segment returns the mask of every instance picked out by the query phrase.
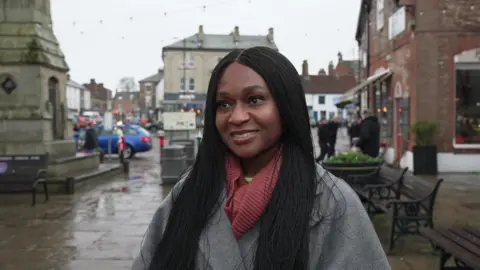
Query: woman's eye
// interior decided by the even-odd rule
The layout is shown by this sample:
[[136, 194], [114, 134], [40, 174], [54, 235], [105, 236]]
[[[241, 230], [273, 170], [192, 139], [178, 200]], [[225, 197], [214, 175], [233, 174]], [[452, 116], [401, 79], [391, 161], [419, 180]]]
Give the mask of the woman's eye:
[[253, 105], [259, 104], [264, 101], [264, 98], [260, 96], [253, 96], [249, 98], [249, 103], [251, 104], [255, 104]]
[[222, 109], [230, 107], [228, 106], [230, 105], [226, 102], [224, 101], [220, 101], [216, 103], [217, 107], [217, 108], [221, 108]]

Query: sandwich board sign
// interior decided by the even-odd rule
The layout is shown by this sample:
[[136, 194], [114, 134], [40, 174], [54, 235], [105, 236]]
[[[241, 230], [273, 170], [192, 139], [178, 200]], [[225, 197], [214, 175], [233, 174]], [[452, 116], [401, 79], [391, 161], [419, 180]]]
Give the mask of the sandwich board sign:
[[182, 131], [195, 130], [196, 128], [196, 113], [194, 112], [164, 112], [163, 114], [164, 130], [167, 131]]

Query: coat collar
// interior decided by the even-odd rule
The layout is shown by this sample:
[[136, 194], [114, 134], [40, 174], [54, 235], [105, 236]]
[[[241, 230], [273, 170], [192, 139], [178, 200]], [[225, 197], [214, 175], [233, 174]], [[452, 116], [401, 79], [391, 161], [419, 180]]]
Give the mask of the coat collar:
[[[259, 225], [258, 223], [237, 241], [233, 235], [231, 223], [223, 208], [226, 198], [226, 189], [224, 188], [219, 201], [220, 204], [210, 220], [207, 224], [200, 238], [199, 245], [200, 252], [202, 252], [205, 258], [212, 269], [231, 269], [246, 270], [248, 266], [253, 264], [252, 260], [255, 253], [254, 247], [259, 233]], [[317, 183], [315, 193], [315, 198], [310, 221], [310, 228], [315, 227], [323, 218], [320, 208], [322, 200], [319, 197], [325, 188], [324, 183], [321, 179], [324, 177], [331, 177], [321, 166], [317, 165]], [[245, 250], [242, 254], [240, 245]]]

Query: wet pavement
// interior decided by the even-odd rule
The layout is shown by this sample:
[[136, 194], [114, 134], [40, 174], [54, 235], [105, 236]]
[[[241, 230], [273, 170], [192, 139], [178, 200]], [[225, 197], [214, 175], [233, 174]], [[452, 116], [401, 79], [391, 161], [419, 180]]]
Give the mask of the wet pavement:
[[[73, 195], [53, 195], [49, 203], [39, 203], [35, 208], [29, 205], [30, 199], [29, 195], [8, 195], [0, 194], [0, 270], [73, 270], [96, 269], [109, 270], [130, 269], [133, 258], [139, 250], [143, 236], [154, 212], [171, 187], [162, 187], [158, 185], [160, 174], [158, 150], [138, 156], [132, 160], [130, 178], [121, 176], [92, 190], [86, 190]], [[445, 180], [440, 190], [435, 211], [435, 222], [442, 225], [455, 224], [467, 224], [480, 226], [480, 175], [456, 175], [442, 175]], [[433, 254], [429, 244], [420, 237], [411, 237], [398, 242], [398, 246], [389, 257], [393, 269], [404, 270], [411, 269], [415, 270], [438, 269], [438, 257]], [[383, 243], [387, 243], [389, 225], [387, 216], [377, 216], [374, 220], [375, 227]], [[341, 130], [337, 141], [337, 150], [341, 151], [348, 148], [348, 139], [344, 136], [346, 132]]]

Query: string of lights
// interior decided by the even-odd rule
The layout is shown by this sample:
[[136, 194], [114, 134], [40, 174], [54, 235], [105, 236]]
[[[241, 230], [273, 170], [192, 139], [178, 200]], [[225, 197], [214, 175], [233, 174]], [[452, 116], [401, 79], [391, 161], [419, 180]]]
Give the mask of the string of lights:
[[[206, 13], [211, 9], [227, 5], [237, 4], [240, 2], [235, 2], [231, 0], [223, 0], [212, 3], [196, 5], [173, 9], [174, 10], [160, 11], [142, 12], [142, 14], [137, 16], [126, 16], [119, 21], [113, 22], [116, 24], [123, 21], [123, 23], [127, 22], [132, 23], [143, 21], [150, 21], [153, 19], [167, 19], [172, 17], [177, 14], [181, 14], [185, 16], [190, 12], [199, 12]], [[81, 35], [85, 34], [85, 30], [86, 26], [92, 26], [93, 23], [96, 26], [108, 25], [111, 21], [106, 20], [102, 19], [94, 20], [90, 19], [88, 20], [75, 20], [70, 23], [73, 28]], [[252, 4], [252, 0], [246, 0], [248, 4]]]

